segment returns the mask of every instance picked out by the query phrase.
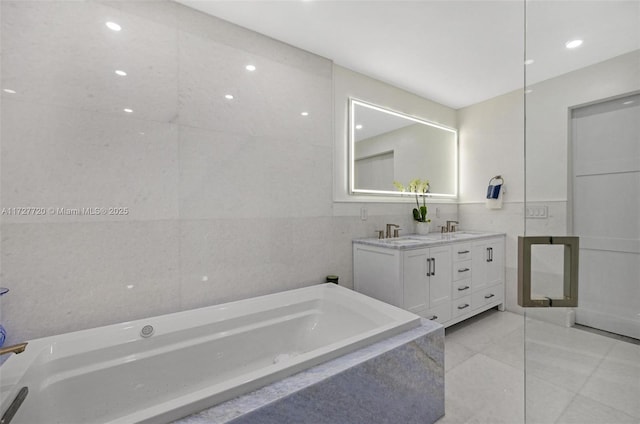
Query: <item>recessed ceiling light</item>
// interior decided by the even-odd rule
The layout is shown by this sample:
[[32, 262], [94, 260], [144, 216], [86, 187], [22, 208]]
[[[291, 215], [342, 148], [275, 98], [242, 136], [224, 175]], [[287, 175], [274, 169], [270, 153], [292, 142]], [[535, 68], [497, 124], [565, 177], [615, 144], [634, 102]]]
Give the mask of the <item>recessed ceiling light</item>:
[[124, 108], [123, 111], [127, 113], [132, 113], [133, 111], [132, 109], [128, 108]]
[[230, 94], [226, 94], [224, 97], [229, 100], [235, 99], [234, 98], [234, 96]]
[[583, 44], [583, 40], [579, 39], [574, 39], [576, 40], [572, 40], [565, 43], [566, 48], [571, 49], [577, 48], [578, 47]]
[[5, 92], [11, 94], [16, 94], [16, 91], [11, 89], [6, 88], [2, 90]]
[[529, 94], [533, 92], [533, 90], [531, 89], [526, 89], [525, 92], [525, 94]]
[[125, 71], [121, 70], [115, 70], [115, 73], [120, 76], [125, 76], [128, 74]]
[[133, 289], [135, 286], [132, 284], [130, 284], [125, 287], [128, 289]]
[[634, 101], [632, 100], [627, 101], [623, 102], [624, 105], [628, 105], [634, 103]]
[[300, 113], [302, 114], [300, 115], [304, 116], [308, 116], [309, 114], [309, 113], [305, 111]]
[[251, 71], [251, 72], [256, 70], [256, 66], [255, 66], [251, 64], [245, 66], [246, 70]]
[[363, 125], [359, 124], [358, 124], [354, 127], [358, 130], [359, 130], [363, 128]]
[[532, 59], [527, 59], [529, 60], [525, 60], [524, 64], [527, 65], [533, 64], [534, 62], [534, 60]]
[[108, 22], [106, 22], [105, 25], [110, 29], [114, 31], [119, 31], [122, 29], [120, 25], [114, 22], [110, 21]]

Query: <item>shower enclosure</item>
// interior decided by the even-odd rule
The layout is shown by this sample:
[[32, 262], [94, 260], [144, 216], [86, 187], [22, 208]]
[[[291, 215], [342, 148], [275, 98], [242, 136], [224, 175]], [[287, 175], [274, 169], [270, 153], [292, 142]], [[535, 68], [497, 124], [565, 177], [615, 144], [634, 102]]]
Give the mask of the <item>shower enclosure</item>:
[[[639, 422], [640, 416], [640, 209], [640, 8], [639, 1], [530, 1], [526, 2], [525, 89], [525, 196], [524, 215], [525, 237], [520, 240], [524, 258], [520, 258], [519, 276], [525, 281], [525, 326], [525, 413], [527, 422], [555, 422], [559, 419], [570, 422], [601, 423]], [[562, 39], [552, 39], [547, 32], [547, 23], [564, 16]], [[606, 55], [594, 56], [592, 47], [602, 45], [605, 34], [608, 40]], [[545, 77], [558, 66], [566, 66], [574, 70], [552, 78]]]

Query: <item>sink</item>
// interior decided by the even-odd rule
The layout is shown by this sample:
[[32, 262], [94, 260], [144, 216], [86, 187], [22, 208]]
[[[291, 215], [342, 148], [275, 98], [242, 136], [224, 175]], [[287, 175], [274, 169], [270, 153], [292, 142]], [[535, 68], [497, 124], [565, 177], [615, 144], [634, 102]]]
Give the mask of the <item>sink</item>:
[[460, 232], [444, 233], [432, 233], [424, 235], [413, 235], [409, 237], [417, 240], [427, 241], [442, 240], [453, 240], [470, 238], [478, 235], [476, 233], [464, 231], [458, 231]]
[[472, 237], [474, 237], [476, 234], [464, 232], [456, 232], [452, 233], [448, 233], [443, 235], [446, 236], [452, 239], [462, 239]]
[[390, 239], [378, 240], [386, 244], [394, 245], [399, 246], [405, 246], [419, 244], [425, 242], [422, 240], [418, 240], [412, 239], [406, 238], [408, 239]]
[[413, 235], [409, 236], [411, 239], [425, 241], [441, 240], [442, 239], [444, 234], [438, 233], [432, 233], [428, 234], [418, 235]]

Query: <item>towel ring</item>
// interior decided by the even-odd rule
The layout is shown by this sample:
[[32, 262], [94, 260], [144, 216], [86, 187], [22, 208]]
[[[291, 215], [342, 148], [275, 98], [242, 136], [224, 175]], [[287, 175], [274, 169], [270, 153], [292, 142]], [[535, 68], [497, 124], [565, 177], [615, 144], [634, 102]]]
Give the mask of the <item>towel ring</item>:
[[500, 176], [502, 175], [499, 175], [492, 177], [489, 182], [489, 185], [493, 185], [494, 180], [500, 180], [500, 184], [504, 184], [504, 179]]

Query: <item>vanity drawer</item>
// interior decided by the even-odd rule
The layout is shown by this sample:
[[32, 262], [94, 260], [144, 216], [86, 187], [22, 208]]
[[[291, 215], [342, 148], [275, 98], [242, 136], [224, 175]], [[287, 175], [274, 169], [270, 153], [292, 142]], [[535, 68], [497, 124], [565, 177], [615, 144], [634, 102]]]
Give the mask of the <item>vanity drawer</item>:
[[457, 262], [452, 265], [452, 280], [457, 281], [465, 279], [470, 279], [471, 275], [472, 261], [468, 259], [468, 261]]
[[445, 323], [451, 319], [451, 303], [448, 302], [438, 306], [427, 310], [421, 315], [428, 319], [435, 321], [439, 323]]
[[472, 253], [471, 244], [457, 244], [452, 247], [452, 262], [457, 262], [464, 261], [472, 259]]
[[472, 294], [472, 300], [473, 310], [484, 306], [490, 304], [503, 301], [504, 291], [504, 284], [499, 284], [480, 290]]
[[470, 313], [472, 309], [471, 304], [472, 306], [472, 297], [473, 296], [469, 295], [456, 300], [452, 304], [452, 314], [454, 319], [461, 316]]
[[472, 290], [472, 282], [470, 278], [466, 280], [461, 280], [457, 281], [452, 284], [452, 299], [458, 299], [465, 296], [471, 294]]

